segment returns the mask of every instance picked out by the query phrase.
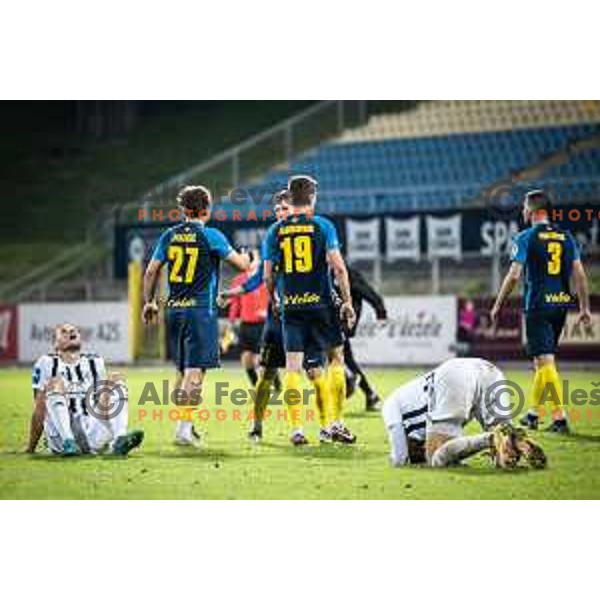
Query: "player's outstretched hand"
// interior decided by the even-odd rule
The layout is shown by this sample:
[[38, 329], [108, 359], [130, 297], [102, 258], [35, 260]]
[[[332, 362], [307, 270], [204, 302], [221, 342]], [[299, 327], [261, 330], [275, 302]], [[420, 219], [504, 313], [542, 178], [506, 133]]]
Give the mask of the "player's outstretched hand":
[[592, 319], [590, 309], [585, 309], [587, 310], [581, 310], [578, 315], [577, 320], [578, 324], [590, 325]]
[[142, 318], [144, 323], [147, 324], [154, 322], [158, 314], [158, 305], [154, 302], [148, 302], [144, 304], [142, 311]]
[[356, 321], [356, 315], [353, 307], [350, 302], [346, 302], [341, 305], [340, 310], [340, 315], [341, 319], [346, 325], [348, 329], [352, 329]]

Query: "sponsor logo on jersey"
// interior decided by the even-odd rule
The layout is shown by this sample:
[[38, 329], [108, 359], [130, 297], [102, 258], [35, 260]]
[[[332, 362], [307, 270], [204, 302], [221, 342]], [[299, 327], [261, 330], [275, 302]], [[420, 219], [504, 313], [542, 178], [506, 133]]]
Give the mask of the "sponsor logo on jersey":
[[284, 305], [300, 305], [313, 304], [317, 303], [321, 301], [321, 297], [318, 293], [305, 292], [302, 294], [285, 294], [284, 299]]
[[565, 241], [567, 236], [563, 233], [550, 231], [548, 232], [540, 232], [538, 235], [538, 239], [545, 241], [550, 240], [554, 240]]
[[196, 307], [197, 303], [196, 299], [192, 298], [188, 298], [184, 299], [169, 300], [166, 305], [170, 308], [189, 308]]
[[551, 305], [562, 306], [571, 305], [574, 303], [574, 299], [572, 295], [564, 291], [556, 293], [546, 293], [544, 297], [546, 305]]

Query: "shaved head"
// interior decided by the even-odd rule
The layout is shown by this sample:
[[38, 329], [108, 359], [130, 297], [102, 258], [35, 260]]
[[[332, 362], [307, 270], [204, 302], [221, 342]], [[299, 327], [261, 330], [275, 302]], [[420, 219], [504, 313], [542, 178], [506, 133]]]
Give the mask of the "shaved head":
[[70, 323], [63, 323], [55, 326], [53, 332], [52, 341], [54, 349], [59, 352], [78, 351], [81, 349], [81, 334], [78, 326]]

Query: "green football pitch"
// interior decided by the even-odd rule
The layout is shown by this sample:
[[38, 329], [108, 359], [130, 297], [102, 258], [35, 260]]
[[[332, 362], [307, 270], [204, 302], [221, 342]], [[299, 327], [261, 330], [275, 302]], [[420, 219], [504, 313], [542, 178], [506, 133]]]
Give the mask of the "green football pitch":
[[[363, 412], [360, 392], [347, 402], [346, 420], [358, 437], [357, 444], [349, 447], [318, 445], [317, 426], [313, 421], [306, 426], [311, 445], [297, 448], [289, 446], [286, 423], [272, 419], [266, 424], [265, 441], [260, 445], [253, 445], [245, 438], [248, 425], [244, 420], [248, 408], [241, 407], [241, 420], [234, 420], [233, 405], [223, 402], [226, 420], [217, 421], [213, 390], [216, 381], [229, 382], [230, 388], [246, 386], [241, 369], [228, 368], [210, 373], [203, 405], [212, 417], [196, 426], [206, 436], [200, 449], [177, 448], [172, 442], [174, 427], [168, 416], [169, 407], [164, 407], [163, 420], [138, 419], [139, 399], [146, 382], [153, 382], [160, 392], [162, 380], [170, 378], [170, 371], [135, 368], [128, 371], [130, 390], [130, 426], [145, 429], [145, 443], [127, 459], [104, 457], [86, 457], [67, 459], [39, 454], [32, 456], [23, 453], [27, 437], [31, 407], [30, 372], [24, 369], [0, 370], [0, 498], [29, 499], [204, 499], [421, 499], [600, 498], [600, 410], [594, 406], [591, 417], [583, 416], [573, 426], [573, 436], [557, 437], [544, 433], [535, 435], [549, 456], [549, 467], [543, 471], [532, 471], [525, 468], [502, 472], [492, 468], [486, 456], [475, 457], [463, 466], [436, 472], [419, 466], [393, 470], [388, 466], [386, 438], [380, 415]], [[383, 396], [415, 374], [414, 369], [370, 370], [371, 378]], [[591, 390], [594, 373], [565, 370], [571, 386]], [[527, 390], [529, 375], [525, 370], [507, 373]], [[150, 415], [154, 405], [147, 403], [144, 407]]]

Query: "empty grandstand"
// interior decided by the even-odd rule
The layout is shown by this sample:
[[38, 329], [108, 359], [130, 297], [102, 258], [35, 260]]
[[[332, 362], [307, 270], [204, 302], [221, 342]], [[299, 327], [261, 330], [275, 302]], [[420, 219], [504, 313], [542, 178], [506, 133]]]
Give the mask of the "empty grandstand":
[[[504, 180], [519, 183], [519, 172], [537, 167], [552, 155], [563, 152], [562, 163], [530, 181], [531, 186], [550, 183], [558, 192], [558, 199], [564, 201], [575, 196], [592, 200], [597, 193], [598, 151], [600, 144], [600, 103], [565, 101], [456, 101], [452, 102], [424, 102], [411, 111], [373, 116], [366, 125], [346, 131], [338, 140], [327, 144], [293, 162], [287, 170], [269, 172], [262, 185], [269, 188], [284, 183], [288, 172], [307, 171], [317, 176], [321, 185], [321, 210], [329, 213], [368, 214], [375, 210], [390, 211], [459, 208], [483, 195], [489, 186]], [[568, 152], [577, 143], [590, 138], [597, 145], [584, 152]], [[558, 187], [557, 177], [570, 180]], [[515, 185], [515, 195], [524, 187]]]
[[[216, 153], [195, 166], [184, 163], [147, 192], [131, 199], [120, 195], [110, 212], [88, 216], [84, 230], [89, 232], [78, 247], [51, 259], [40, 282], [32, 270], [6, 282], [0, 291], [6, 299], [69, 297], [105, 298], [122, 297], [126, 292], [125, 281], [119, 280], [128, 251], [119, 245], [127, 236], [118, 237], [113, 249], [113, 225], [147, 227], [149, 232], [165, 225], [155, 218], [141, 225], [138, 210], [169, 207], [175, 189], [183, 183], [207, 183], [222, 195], [221, 206], [227, 214], [226, 228], [234, 229], [238, 242], [259, 239], [261, 227], [253, 237], [243, 234], [253, 224], [232, 222], [234, 210], [243, 217], [267, 202], [271, 192], [285, 184], [288, 175], [299, 171], [314, 174], [320, 182], [319, 210], [341, 219], [366, 219], [375, 215], [395, 217], [422, 215], [421, 251], [411, 259], [392, 258], [384, 247], [386, 223], [381, 222], [381, 244], [374, 258], [355, 258], [385, 292], [484, 292], [495, 285], [501, 262], [506, 260], [508, 235], [516, 223], [493, 224], [493, 240], [488, 239], [482, 214], [467, 212], [489, 208], [490, 200], [513, 204], [526, 189], [539, 185], [550, 189], [559, 204], [576, 201], [596, 203], [600, 197], [600, 101], [423, 101], [384, 103], [357, 101], [329, 101], [305, 105], [300, 113], [257, 133], [246, 141]], [[426, 215], [448, 215], [464, 212], [462, 238], [482, 237], [481, 245], [464, 243], [459, 256], [433, 257], [426, 244]], [[131, 172], [134, 181], [153, 181], [152, 171], [146, 175], [140, 163]], [[236, 203], [231, 192], [242, 188], [252, 199]], [[185, 135], [186, 149], [180, 153], [181, 161], [193, 154], [189, 136]], [[212, 145], [219, 147], [214, 123], [210, 128]], [[161, 131], [154, 131], [147, 139], [160, 140]], [[498, 189], [502, 192], [499, 198], [489, 196]], [[595, 253], [596, 241], [586, 248]], [[177, 147], [171, 134], [169, 148]], [[145, 154], [134, 147], [135, 157]], [[132, 177], [126, 172], [129, 190]], [[202, 130], [195, 121], [192, 130]], [[94, 199], [103, 192], [94, 190]], [[193, 112], [189, 118], [202, 118]], [[157, 172], [165, 174], [164, 164]]]

